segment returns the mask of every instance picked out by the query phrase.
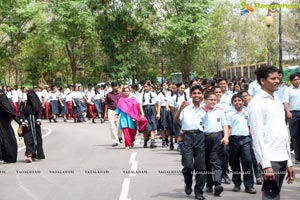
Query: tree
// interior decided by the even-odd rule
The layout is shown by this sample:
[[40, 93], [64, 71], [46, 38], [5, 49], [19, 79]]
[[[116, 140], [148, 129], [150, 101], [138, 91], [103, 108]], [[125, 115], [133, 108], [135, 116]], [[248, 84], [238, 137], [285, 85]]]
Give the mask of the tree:
[[208, 21], [207, 18], [208, 12], [209, 14], [210, 1], [206, 0], [188, 1], [190, 0], [175, 0], [171, 1], [163, 1], [162, 8], [164, 8], [164, 11], [161, 16], [161, 28], [160, 34], [166, 42], [168, 51], [172, 51], [171, 54], [174, 66], [182, 72], [184, 82], [185, 81], [189, 81], [189, 75], [192, 67], [196, 65], [197, 56], [199, 52], [199, 46], [207, 30]]
[[50, 24], [52, 33], [52, 35], [56, 37], [52, 39], [60, 45], [64, 45], [67, 56], [69, 58], [69, 62], [71, 70], [73, 84], [75, 84], [77, 76], [76, 72], [80, 69], [81, 71], [84, 67], [83, 65], [84, 61], [82, 59], [82, 51], [85, 45], [95, 34], [95, 18], [86, 3], [86, 1], [62, 1], [56, 0], [49, 3], [49, 8], [52, 9], [53, 16], [51, 16], [51, 20]]

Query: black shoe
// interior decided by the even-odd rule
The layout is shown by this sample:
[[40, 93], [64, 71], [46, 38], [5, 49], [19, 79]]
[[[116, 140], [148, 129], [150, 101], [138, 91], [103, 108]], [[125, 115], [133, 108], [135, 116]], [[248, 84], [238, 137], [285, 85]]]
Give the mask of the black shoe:
[[252, 187], [251, 188], [247, 188], [246, 187], [245, 192], [251, 194], [256, 194], [256, 190]]
[[123, 139], [121, 138], [119, 138], [119, 142], [122, 143], [123, 143]]
[[51, 123], [52, 122], [52, 118], [49, 118], [49, 122]]
[[93, 118], [92, 121], [92, 123], [96, 123], [95, 120], [95, 118]]
[[118, 146], [118, 143], [114, 143], [113, 142], [112, 147], [114, 147]]
[[54, 123], [57, 123], [57, 120], [55, 118], [53, 119]]
[[226, 184], [230, 184], [231, 182], [231, 181], [228, 175], [226, 174], [225, 173], [222, 177], [224, 180], [225, 185]]
[[191, 195], [192, 191], [191, 184], [189, 187], [186, 183], [185, 185], [185, 192], [187, 195]]
[[170, 145], [170, 150], [174, 150], [174, 144], [172, 142]]
[[206, 192], [208, 193], [212, 193], [213, 191], [212, 187], [208, 186], [206, 186]]
[[256, 184], [258, 185], [262, 185], [262, 177], [261, 179], [260, 177], [256, 179]]
[[153, 144], [152, 145], [151, 143], [150, 148], [157, 148], [157, 145]]
[[146, 141], [143, 146], [143, 148], [148, 148], [147, 143]]
[[224, 190], [223, 187], [224, 186], [218, 185], [216, 186], [215, 186], [214, 190], [214, 194], [215, 196], [219, 196], [223, 191]]
[[63, 121], [66, 122], [67, 122], [67, 119], [65, 117]]
[[205, 198], [202, 193], [196, 193], [195, 195], [195, 199], [200, 200], [205, 200]]
[[234, 192], [239, 192], [241, 188], [240, 187], [240, 186], [235, 185], [232, 190]]

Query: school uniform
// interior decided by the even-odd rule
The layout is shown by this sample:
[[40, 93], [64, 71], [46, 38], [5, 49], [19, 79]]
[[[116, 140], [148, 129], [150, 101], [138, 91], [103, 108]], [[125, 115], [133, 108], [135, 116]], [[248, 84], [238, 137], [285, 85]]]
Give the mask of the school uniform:
[[50, 101], [50, 108], [51, 114], [55, 114], [55, 115], [59, 114], [59, 110], [58, 97], [58, 92], [50, 92], [48, 98]]
[[80, 92], [76, 91], [72, 91], [71, 96], [75, 103], [75, 104], [72, 105], [73, 115], [76, 118], [78, 118], [81, 113], [83, 112], [83, 108], [81, 107], [80, 96]]
[[232, 180], [235, 186], [235, 187], [239, 188], [242, 182], [241, 177], [241, 170], [240, 165], [242, 165], [243, 171], [243, 178], [245, 189], [248, 190], [252, 189], [254, 184], [253, 175], [252, 164], [251, 148], [252, 148], [251, 144], [251, 140], [249, 132], [249, 119], [248, 112], [244, 106], [241, 113], [234, 108], [229, 111], [226, 114], [228, 124], [230, 127], [229, 150], [229, 161], [232, 171], [233, 171]]
[[73, 113], [72, 98], [71, 93], [72, 95], [72, 91], [68, 88], [67, 88], [64, 93], [66, 97], [66, 102], [68, 110], [68, 112], [67, 119], [71, 119], [71, 117]]
[[168, 92], [167, 94], [163, 94], [161, 91], [158, 95], [158, 99], [160, 103], [160, 118], [158, 124], [159, 129], [163, 130], [167, 130], [168, 128], [168, 119], [169, 111], [166, 110], [166, 106], [168, 101], [168, 95], [167, 97]]
[[292, 114], [292, 118], [288, 120], [290, 133], [291, 139], [291, 143], [292, 143], [295, 154], [295, 159], [298, 163], [300, 160], [300, 139], [299, 135], [300, 129], [300, 87], [296, 88], [292, 85], [290, 87], [286, 89], [284, 95], [283, 99], [283, 103], [287, 103], [288, 105], [289, 110]]
[[[104, 97], [100, 92], [95, 92], [94, 97], [94, 101], [95, 109], [97, 113], [102, 113], [103, 111], [103, 109], [101, 103], [101, 98]], [[100, 115], [99, 117], [101, 117]]]
[[66, 97], [65, 94], [60, 92], [58, 95], [58, 97], [61, 101], [63, 105], [62, 106], [59, 102], [59, 113], [63, 116], [69, 113], [68, 112], [66, 101]]
[[[222, 172], [223, 144], [219, 143], [223, 137], [223, 126], [228, 125], [224, 111], [221, 108], [215, 107], [210, 111], [203, 105], [201, 108], [201, 117], [203, 124], [205, 136], [205, 149], [206, 167], [208, 172], [207, 177], [207, 189], [211, 189], [214, 184], [215, 187], [221, 185]], [[214, 171], [213, 177], [211, 171]], [[223, 192], [223, 187], [222, 190]]]
[[95, 94], [96, 93], [92, 90], [89, 91], [88, 89], [85, 93], [85, 97], [87, 98], [87, 114], [88, 118], [94, 118], [95, 116], [95, 109], [94, 102], [91, 100], [94, 98]]
[[[178, 94], [174, 94], [172, 98], [170, 100], [170, 107], [173, 107], [175, 111], [174, 110], [173, 116], [175, 116], [179, 108], [182, 103], [182, 102], [186, 101], [190, 101], [189, 100], [188, 96], [187, 96], [183, 94], [182, 95]], [[175, 137], [177, 137], [179, 134], [181, 129], [181, 125], [179, 121], [178, 123], [174, 124], [173, 125], [173, 132]]]
[[179, 117], [182, 127], [183, 134], [182, 157], [182, 163], [183, 167], [182, 171], [186, 187], [191, 188], [192, 185], [193, 171], [195, 171], [196, 177], [195, 176], [196, 182], [194, 189], [195, 194], [203, 194], [203, 189], [206, 181], [206, 177], [205, 170], [206, 172], [205, 157], [205, 141], [204, 143], [205, 137], [203, 131], [202, 123], [201, 118], [201, 108], [195, 108], [194, 104], [190, 104], [182, 110]]
[[140, 96], [140, 101], [139, 101], [142, 105], [143, 106], [144, 114], [147, 119], [147, 123], [146, 130], [147, 131], [157, 130], [157, 120], [156, 116], [157, 112], [156, 110], [156, 106], [155, 106], [158, 101], [157, 94], [153, 92], [143, 92]]

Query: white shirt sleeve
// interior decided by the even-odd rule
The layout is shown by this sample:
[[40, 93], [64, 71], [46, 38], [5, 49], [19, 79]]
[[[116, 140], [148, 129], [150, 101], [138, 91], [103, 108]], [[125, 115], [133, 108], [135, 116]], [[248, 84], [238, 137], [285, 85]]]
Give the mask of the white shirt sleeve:
[[271, 167], [271, 161], [266, 159], [269, 157], [267, 155], [268, 149], [266, 149], [266, 145], [264, 143], [264, 114], [265, 116], [264, 108], [264, 104], [259, 104], [252, 101], [249, 105], [249, 112], [250, 124], [253, 142], [254, 143], [253, 147], [255, 154], [255, 155], [259, 163], [261, 164], [263, 169], [269, 167]]

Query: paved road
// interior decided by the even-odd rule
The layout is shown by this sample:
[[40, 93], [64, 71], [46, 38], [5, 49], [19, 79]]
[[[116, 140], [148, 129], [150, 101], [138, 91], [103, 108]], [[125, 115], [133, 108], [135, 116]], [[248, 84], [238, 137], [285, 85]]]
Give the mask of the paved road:
[[[125, 200], [129, 199], [134, 200], [147, 200], [156, 199], [160, 200], [179, 199], [194, 199], [194, 195], [186, 196], [183, 190], [183, 178], [181, 174], [180, 155], [175, 151], [160, 148], [154, 149], [146, 149], [142, 148], [143, 142], [141, 135], [138, 136], [134, 149], [126, 150], [122, 144], [114, 149], [111, 145], [108, 123], [102, 124], [92, 124], [91, 122], [74, 124], [70, 122], [64, 123], [60, 121], [56, 124], [43, 121], [44, 147], [46, 159], [29, 164], [24, 162], [24, 149], [22, 149], [22, 141], [19, 142], [20, 147], [18, 158], [18, 162], [14, 164], [0, 164], [0, 178], [1, 182], [0, 193], [0, 200], [17, 200], [22, 199], [27, 200], [60, 200], [64, 199], [81, 200], [85, 199], [92, 200]], [[221, 197], [215, 197], [210, 194], [205, 194], [206, 199], [235, 200], [255, 200], [259, 199], [259, 194], [253, 195], [242, 192], [235, 193], [231, 192], [233, 185], [224, 185], [225, 189]], [[300, 200], [300, 182], [299, 167], [296, 167], [297, 179], [295, 184], [291, 185], [283, 185], [282, 200]], [[255, 186], [258, 192], [261, 186]]]

